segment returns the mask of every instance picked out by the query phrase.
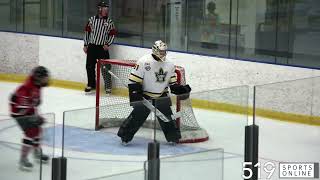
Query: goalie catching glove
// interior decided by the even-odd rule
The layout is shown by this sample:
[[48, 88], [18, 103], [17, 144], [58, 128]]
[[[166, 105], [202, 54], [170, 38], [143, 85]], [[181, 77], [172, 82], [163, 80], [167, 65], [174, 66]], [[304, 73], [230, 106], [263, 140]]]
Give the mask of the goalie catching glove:
[[130, 105], [133, 106], [134, 104], [134, 102], [141, 101], [143, 100], [143, 94], [142, 85], [137, 83], [133, 83], [128, 85], [129, 91]]
[[183, 85], [175, 84], [170, 86], [171, 93], [172, 93], [179, 96], [181, 100], [184, 100], [189, 98], [191, 90], [191, 87], [188, 85]]

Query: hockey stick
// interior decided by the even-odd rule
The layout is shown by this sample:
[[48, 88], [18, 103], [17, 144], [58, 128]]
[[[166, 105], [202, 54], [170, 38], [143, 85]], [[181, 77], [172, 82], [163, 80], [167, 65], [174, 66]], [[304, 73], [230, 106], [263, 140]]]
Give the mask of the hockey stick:
[[[150, 102], [143, 97], [143, 101], [142, 102], [148, 109], [152, 111], [155, 110], [156, 116], [160, 118], [161, 120], [165, 122], [169, 122], [170, 120], [160, 111]], [[118, 80], [127, 88], [128, 88], [128, 85], [125, 83], [118, 77], [112, 72], [109, 69], [108, 73], [112, 76]], [[174, 114], [171, 116], [173, 120], [174, 120], [179, 117], [181, 116], [178, 116], [178, 117]]]

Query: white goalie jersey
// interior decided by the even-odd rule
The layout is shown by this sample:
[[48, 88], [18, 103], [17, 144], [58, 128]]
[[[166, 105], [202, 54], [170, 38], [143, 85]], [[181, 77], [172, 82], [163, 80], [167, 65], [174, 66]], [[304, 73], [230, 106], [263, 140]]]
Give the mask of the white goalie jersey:
[[129, 77], [130, 82], [135, 83], [141, 83], [143, 88], [143, 93], [148, 96], [153, 98], [160, 97], [163, 93], [168, 92], [168, 86], [174, 84], [178, 81], [177, 80], [175, 72], [175, 67], [173, 63], [167, 61], [161, 62], [163, 61], [157, 61], [153, 58], [151, 54], [144, 56], [138, 60], [134, 68], [133, 68]]

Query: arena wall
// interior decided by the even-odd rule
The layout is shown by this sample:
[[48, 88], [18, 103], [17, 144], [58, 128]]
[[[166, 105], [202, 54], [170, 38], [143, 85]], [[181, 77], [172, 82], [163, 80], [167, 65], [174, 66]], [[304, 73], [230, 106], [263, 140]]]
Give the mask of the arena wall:
[[[0, 58], [2, 62], [0, 66], [0, 80], [6, 80], [15, 79], [11, 74], [26, 75], [35, 65], [42, 65], [48, 67], [50, 70], [56, 86], [78, 89], [82, 89], [85, 85], [86, 81], [86, 74], [85, 65], [86, 59], [85, 54], [82, 50], [83, 45], [83, 41], [79, 40], [45, 36], [30, 35], [14, 33], [0, 32]], [[286, 66], [229, 59], [177, 52], [169, 52], [167, 57], [176, 64], [185, 68], [187, 82], [192, 88], [194, 92], [199, 92], [245, 85], [249, 85], [249, 105], [252, 105], [252, 90], [254, 85], [258, 85], [298, 79], [311, 77], [320, 76], [320, 70]], [[147, 53], [151, 53], [151, 49], [120, 45], [113, 45], [110, 50], [111, 58], [118, 59], [137, 59]], [[304, 114], [307, 115], [320, 115], [318, 114], [310, 114], [309, 107], [302, 106], [293, 108], [289, 107], [280, 107], [283, 112]], [[262, 106], [269, 109], [279, 106], [276, 102], [268, 102]], [[293, 96], [305, 100], [304, 95], [305, 91], [302, 89], [309, 84], [301, 83], [301, 96]], [[283, 86], [281, 90], [285, 96], [290, 96], [286, 90], [287, 86]], [[267, 99], [273, 96], [271, 93], [262, 95]], [[300, 89], [298, 84], [297, 91]]]

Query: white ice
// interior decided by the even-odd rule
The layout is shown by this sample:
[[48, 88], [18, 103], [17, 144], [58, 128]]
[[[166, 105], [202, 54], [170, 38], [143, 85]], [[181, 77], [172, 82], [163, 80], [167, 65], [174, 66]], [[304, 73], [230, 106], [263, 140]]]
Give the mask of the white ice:
[[[232, 114], [198, 109], [194, 109], [197, 120], [202, 127], [208, 131], [210, 138], [207, 142], [191, 144], [187, 144], [187, 146], [208, 149], [217, 149], [222, 148], [225, 153], [222, 154], [217, 151], [211, 151], [203, 157], [200, 155], [186, 156], [184, 160], [194, 160], [198, 158], [200, 161], [189, 161], [182, 163], [177, 163], [173, 165], [164, 161], [162, 165], [162, 177], [169, 179], [195, 179], [195, 176], [200, 179], [215, 179], [238, 180], [242, 179], [242, 167], [244, 148], [244, 129], [247, 124], [247, 117], [242, 115]], [[258, 117], [256, 119], [260, 129], [259, 146], [259, 160], [262, 165], [267, 162], [273, 162], [277, 166], [279, 162], [320, 162], [320, 127], [278, 121]], [[104, 176], [113, 175], [130, 171], [140, 170], [142, 171], [133, 172], [127, 177], [124, 175], [115, 177], [126, 179], [143, 178], [143, 163], [147, 158], [147, 154], [143, 155], [121, 155], [106, 153], [96, 153], [75, 151], [67, 148], [64, 155], [68, 158], [67, 166], [68, 164], [67, 174], [68, 180], [92, 179], [100, 177], [106, 177], [100, 179], [112, 179]], [[8, 99], [10, 94], [19, 84], [0, 82], [0, 89], [0, 137], [0, 180], [9, 180], [22, 179], [24, 180], [39, 179], [40, 169], [40, 165], [34, 163], [36, 166], [32, 172], [23, 172], [18, 169], [19, 152], [22, 133], [13, 120], [8, 115]], [[41, 108], [41, 113], [55, 113], [55, 124], [61, 124], [64, 111], [95, 107], [95, 96], [87, 96], [80, 91], [49, 87], [44, 89]], [[61, 146], [56, 144], [54, 149], [52, 146], [43, 146], [46, 153], [56, 157], [61, 156]], [[42, 166], [43, 174], [43, 179], [51, 179], [51, 163]], [[277, 169], [271, 179], [278, 179]], [[126, 147], [122, 147], [130, 151], [130, 146]], [[167, 176], [172, 168], [171, 176]], [[262, 173], [264, 179], [267, 173]], [[175, 159], [181, 161], [180, 157]], [[223, 164], [223, 168], [219, 165]]]

